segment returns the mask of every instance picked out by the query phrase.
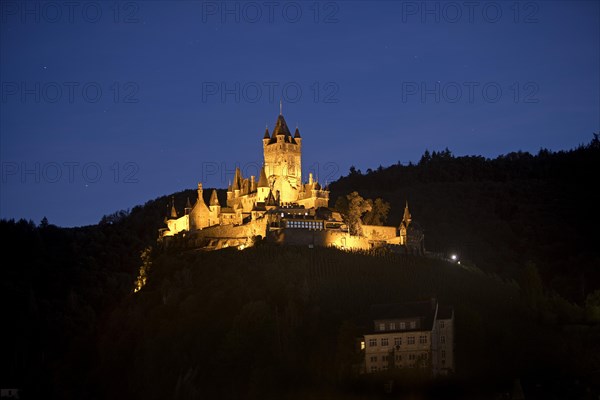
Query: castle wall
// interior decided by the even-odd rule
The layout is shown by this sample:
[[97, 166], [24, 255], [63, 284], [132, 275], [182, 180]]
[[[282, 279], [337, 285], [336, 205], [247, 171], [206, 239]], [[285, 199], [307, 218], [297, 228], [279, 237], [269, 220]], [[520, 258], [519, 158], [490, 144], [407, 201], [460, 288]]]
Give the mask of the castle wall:
[[280, 244], [303, 245], [309, 245], [325, 247], [332, 246], [344, 249], [367, 250], [372, 247], [368, 239], [364, 237], [352, 236], [345, 232], [340, 231], [324, 230], [292, 229], [277, 229], [279, 230], [270, 231], [267, 236], [268, 240]]
[[386, 240], [392, 239], [398, 237], [397, 228], [393, 226], [364, 225], [362, 227], [363, 235], [372, 240]]

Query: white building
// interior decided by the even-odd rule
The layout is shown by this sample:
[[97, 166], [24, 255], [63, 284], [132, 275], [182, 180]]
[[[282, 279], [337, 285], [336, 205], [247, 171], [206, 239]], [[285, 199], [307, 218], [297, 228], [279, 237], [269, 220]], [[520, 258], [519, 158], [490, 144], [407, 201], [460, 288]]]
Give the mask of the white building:
[[452, 307], [439, 305], [436, 299], [426, 301], [398, 304], [375, 305], [371, 309], [371, 316], [373, 323], [373, 330], [363, 336], [361, 343], [361, 349], [364, 353], [364, 372], [373, 373], [398, 368], [424, 368], [430, 370], [434, 376], [448, 374], [454, 370], [454, 312]]

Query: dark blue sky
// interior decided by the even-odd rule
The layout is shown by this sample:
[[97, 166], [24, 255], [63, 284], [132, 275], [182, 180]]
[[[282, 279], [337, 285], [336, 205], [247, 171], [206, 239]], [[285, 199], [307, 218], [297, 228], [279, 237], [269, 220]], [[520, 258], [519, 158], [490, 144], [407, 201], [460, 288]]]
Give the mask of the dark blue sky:
[[568, 149], [589, 141], [600, 128], [599, 3], [594, 1], [474, 2], [470, 9], [461, 2], [227, 2], [169, 1], [97, 2], [21, 2], [0, 0], [1, 67], [0, 156], [2, 163], [0, 218], [27, 218], [39, 222], [44, 215], [56, 225], [73, 226], [96, 223], [102, 215], [130, 207], [171, 192], [194, 187], [200, 179], [208, 186], [226, 187], [236, 163], [251, 174], [260, 163], [265, 123], [272, 130], [283, 97], [283, 113], [292, 130], [297, 123], [304, 139], [303, 170], [317, 173], [321, 182], [334, 180], [352, 165], [363, 170], [419, 159], [424, 150], [450, 148], [454, 154], [494, 156], [517, 150], [536, 152], [543, 147], [555, 150]]

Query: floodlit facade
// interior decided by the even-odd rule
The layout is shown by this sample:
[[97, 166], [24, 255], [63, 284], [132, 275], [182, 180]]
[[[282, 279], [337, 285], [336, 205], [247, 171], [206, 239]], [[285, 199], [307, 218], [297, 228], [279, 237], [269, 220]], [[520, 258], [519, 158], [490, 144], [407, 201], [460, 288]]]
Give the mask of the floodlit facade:
[[177, 211], [172, 200], [169, 214], [165, 219], [165, 227], [160, 230], [159, 241], [168, 244], [174, 237], [185, 238], [186, 245], [209, 250], [227, 247], [245, 248], [252, 245], [258, 237], [277, 243], [316, 246], [332, 246], [344, 249], [357, 249], [366, 250], [387, 245], [412, 249], [416, 253], [423, 253], [423, 234], [411, 224], [412, 218], [406, 203], [402, 222], [399, 227], [362, 225], [362, 235], [351, 235], [339, 212], [328, 208], [330, 192], [309, 173], [307, 180], [302, 179], [302, 139], [298, 127], [292, 135], [281, 112], [276, 121], [272, 135], [266, 127], [262, 140], [263, 165], [258, 176], [243, 177], [240, 169], [236, 168], [234, 178], [228, 188], [225, 207], [221, 205], [216, 190], [212, 191], [207, 205], [204, 199], [203, 183], [198, 183], [196, 200], [193, 205], [189, 200], [182, 214]]
[[428, 301], [399, 304], [376, 305], [371, 308], [373, 330], [365, 334], [360, 343], [364, 358], [364, 365], [363, 372], [372, 373], [403, 368], [420, 368], [431, 372], [432, 376], [445, 375], [454, 371], [454, 312], [452, 307], [439, 305], [435, 298]]

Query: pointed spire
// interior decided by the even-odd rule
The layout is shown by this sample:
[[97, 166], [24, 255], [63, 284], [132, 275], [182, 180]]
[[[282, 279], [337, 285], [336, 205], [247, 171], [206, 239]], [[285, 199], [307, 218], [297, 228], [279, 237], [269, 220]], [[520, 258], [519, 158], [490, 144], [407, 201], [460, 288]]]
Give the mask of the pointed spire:
[[291, 136], [291, 134], [288, 127], [283, 115], [280, 114], [277, 119], [273, 133], [272, 137], [274, 138], [278, 135]]
[[220, 206], [217, 195], [216, 189], [213, 189], [210, 199], [209, 204], [211, 206]]
[[172, 196], [172, 202], [170, 217], [172, 219], [177, 219], [177, 213], [175, 207], [174, 200], [174, 196]]
[[301, 138], [299, 130], [299, 129], [296, 125], [296, 129], [294, 134], [294, 138]]
[[265, 133], [263, 139], [270, 139], [270, 133], [269, 135], [268, 125], [265, 130]]
[[269, 186], [265, 171], [265, 166], [263, 165], [262, 169], [261, 167], [260, 175], [257, 187], [269, 187]]
[[406, 199], [406, 202], [402, 221], [407, 228], [410, 223], [411, 223], [411, 215], [409, 209], [408, 202]]
[[242, 189], [241, 188], [241, 173], [239, 167], [236, 167], [234, 179], [232, 187], [233, 191]]
[[189, 197], [189, 196], [187, 197], [186, 208], [190, 209], [192, 208], [191, 203]]

